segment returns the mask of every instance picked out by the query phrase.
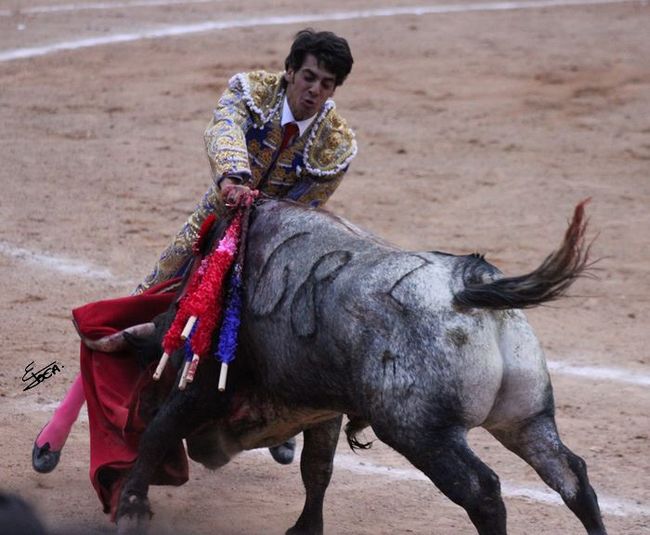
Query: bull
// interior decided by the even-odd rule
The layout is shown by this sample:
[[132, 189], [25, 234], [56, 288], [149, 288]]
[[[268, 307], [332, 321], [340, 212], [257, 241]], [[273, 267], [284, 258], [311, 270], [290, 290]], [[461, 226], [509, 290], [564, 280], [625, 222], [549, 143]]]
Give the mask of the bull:
[[[400, 453], [427, 476], [450, 500], [463, 507], [480, 535], [506, 534], [506, 510], [501, 496], [499, 478], [467, 445], [467, 430], [481, 426], [533, 468], [547, 485], [556, 490], [590, 535], [606, 534], [595, 492], [589, 482], [585, 462], [563, 444], [556, 428], [552, 387], [542, 348], [521, 310], [558, 298], [589, 267], [583, 203], [578, 205], [560, 248], [528, 275], [507, 277], [477, 254], [459, 256], [438, 252], [405, 252], [324, 211], [308, 209], [289, 202], [265, 201], [257, 205], [251, 217], [244, 273], [245, 292], [238, 358], [231, 367], [227, 392], [217, 392], [218, 363], [211, 358], [201, 362], [196, 379], [184, 390], [171, 390], [140, 440], [139, 456], [122, 489], [117, 515], [119, 533], [145, 530], [151, 513], [147, 495], [152, 476], [170, 444], [186, 439], [188, 456], [209, 468], [219, 468], [241, 451], [279, 444], [301, 431], [305, 434], [300, 467], [306, 495], [303, 511], [288, 534], [323, 534], [323, 499], [331, 474], [343, 414], [350, 418], [345, 430], [351, 447], [364, 447], [355, 435], [369, 425], [379, 439]], [[153, 323], [93, 344], [112, 344], [128, 338], [148, 342], [160, 357], [160, 340], [174, 313], [173, 309]]]

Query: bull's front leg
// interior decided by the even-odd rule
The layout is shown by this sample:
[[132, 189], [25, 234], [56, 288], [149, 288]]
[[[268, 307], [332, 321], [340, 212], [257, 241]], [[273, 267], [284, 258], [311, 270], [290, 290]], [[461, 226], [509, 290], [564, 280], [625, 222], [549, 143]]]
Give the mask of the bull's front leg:
[[341, 427], [342, 415], [303, 432], [304, 444], [301, 459], [301, 473], [306, 492], [306, 498], [303, 510], [296, 524], [287, 531], [287, 535], [321, 535], [323, 531], [323, 502], [325, 493], [331, 478], [333, 467], [333, 460]]
[[121, 491], [116, 518], [119, 535], [143, 534], [147, 531], [152, 514], [147, 496], [150, 483], [157, 468], [164, 459], [169, 447], [179, 441], [188, 434], [192, 427], [191, 415], [195, 404], [195, 398], [188, 392], [174, 391], [157, 413], [147, 427], [141, 438], [138, 449], [138, 457]]

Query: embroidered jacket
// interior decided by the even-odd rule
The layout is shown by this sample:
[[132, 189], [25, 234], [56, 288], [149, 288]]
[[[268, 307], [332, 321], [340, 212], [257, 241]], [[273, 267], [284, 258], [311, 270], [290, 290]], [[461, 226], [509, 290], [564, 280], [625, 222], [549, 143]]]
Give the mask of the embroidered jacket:
[[353, 132], [338, 114], [333, 100], [327, 100], [309, 128], [288, 147], [279, 152], [282, 137], [281, 114], [285, 91], [282, 73], [255, 72], [238, 74], [231, 78], [228, 87], [219, 100], [204, 136], [208, 156], [213, 175], [213, 183], [183, 227], [160, 257], [153, 271], [137, 289], [136, 293], [183, 273], [202, 223], [209, 213], [223, 214], [224, 207], [216, 183], [222, 176], [233, 174], [250, 178], [253, 187], [270, 197], [287, 198], [312, 206], [319, 206], [326, 202], [340, 183], [357, 151], [357, 147]]

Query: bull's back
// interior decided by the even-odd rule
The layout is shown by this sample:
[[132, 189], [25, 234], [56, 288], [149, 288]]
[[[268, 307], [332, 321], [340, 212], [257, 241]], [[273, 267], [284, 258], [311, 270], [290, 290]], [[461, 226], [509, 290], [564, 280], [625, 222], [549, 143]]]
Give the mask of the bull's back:
[[247, 290], [247, 318], [245, 322], [267, 386], [276, 394], [317, 406], [328, 405], [386, 418], [395, 416], [395, 407], [402, 407], [406, 413], [436, 412], [437, 408], [453, 405], [462, 416], [474, 424], [485, 418], [499, 388], [502, 368], [490, 313], [470, 314], [457, 312], [452, 305], [453, 293], [457, 287], [458, 258], [449, 255], [425, 253], [408, 253], [387, 245], [345, 223], [320, 213], [278, 206], [264, 206], [251, 226], [246, 272]]

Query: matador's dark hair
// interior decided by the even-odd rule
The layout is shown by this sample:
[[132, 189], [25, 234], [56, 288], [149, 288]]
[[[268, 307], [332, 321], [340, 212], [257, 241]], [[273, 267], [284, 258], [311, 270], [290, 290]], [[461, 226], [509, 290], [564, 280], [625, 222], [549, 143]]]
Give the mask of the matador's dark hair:
[[294, 39], [290, 52], [285, 61], [285, 69], [299, 70], [302, 66], [307, 53], [315, 56], [321, 66], [335, 75], [335, 85], [340, 87], [352, 69], [353, 59], [347, 40], [328, 31], [317, 32], [310, 27], [297, 33]]

